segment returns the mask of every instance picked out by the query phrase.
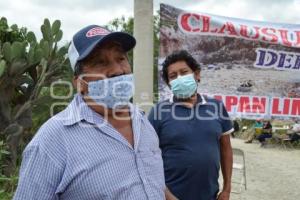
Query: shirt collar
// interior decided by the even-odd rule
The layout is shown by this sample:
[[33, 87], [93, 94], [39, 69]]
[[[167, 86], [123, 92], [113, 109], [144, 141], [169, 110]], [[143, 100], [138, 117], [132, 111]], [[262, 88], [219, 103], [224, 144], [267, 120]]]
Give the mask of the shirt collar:
[[[197, 94], [198, 98], [197, 99], [197, 103], [200, 105], [205, 105], [207, 102], [204, 96], [198, 93]], [[170, 103], [174, 103], [174, 94], [171, 94], [171, 96], [169, 100]]]
[[71, 102], [68, 106], [65, 111], [67, 116], [66, 117], [63, 124], [66, 125], [72, 125], [79, 122], [83, 120], [85, 120], [91, 123], [94, 123], [93, 114], [94, 116], [92, 109], [84, 102], [83, 98], [80, 94], [76, 94]]

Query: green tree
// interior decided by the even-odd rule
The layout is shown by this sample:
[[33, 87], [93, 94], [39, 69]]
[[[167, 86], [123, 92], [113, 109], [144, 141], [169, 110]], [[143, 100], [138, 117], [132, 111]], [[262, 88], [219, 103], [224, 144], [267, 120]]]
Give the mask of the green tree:
[[[109, 22], [107, 26], [106, 24], [106, 28], [107, 28], [112, 31], [120, 31], [128, 33], [132, 35], [133, 35], [133, 33], [134, 19], [131, 17], [130, 16], [127, 20], [124, 16], [120, 18], [116, 18]], [[128, 58], [130, 63], [133, 63], [133, 51], [131, 50], [128, 54]]]

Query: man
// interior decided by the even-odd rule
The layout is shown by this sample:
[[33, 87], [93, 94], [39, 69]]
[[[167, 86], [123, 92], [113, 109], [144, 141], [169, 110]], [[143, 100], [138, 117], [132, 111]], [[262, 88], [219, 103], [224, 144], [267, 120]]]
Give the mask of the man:
[[261, 119], [257, 119], [255, 122], [255, 125], [254, 123], [253, 130], [251, 127], [250, 132], [248, 138], [245, 142], [246, 143], [252, 143], [253, 140], [261, 134], [262, 134], [263, 126], [265, 124], [263, 124]]
[[266, 144], [266, 139], [268, 138], [272, 138], [272, 126], [270, 121], [269, 120], [265, 120], [263, 126], [262, 131], [262, 135], [261, 133], [258, 137], [259, 142], [261, 143], [261, 147], [265, 147], [267, 143]]
[[[166, 183], [168, 189], [180, 200], [229, 200], [231, 188], [232, 160], [232, 150], [230, 140], [230, 134], [233, 130], [231, 121], [223, 105], [220, 101], [197, 94], [197, 82], [200, 82], [200, 66], [192, 56], [186, 51], [179, 51], [172, 54], [167, 57], [163, 64], [162, 75], [165, 81], [171, 89], [174, 96], [169, 100], [158, 103], [151, 111], [148, 118], [158, 134], [163, 157]], [[220, 162], [224, 179], [224, 183], [222, 191], [218, 194], [219, 190], [219, 186], [218, 182]]]
[[165, 188], [162, 159], [157, 136], [154, 130], [144, 114], [131, 104], [130, 100], [133, 95], [133, 77], [126, 53], [134, 47], [136, 42], [132, 36], [121, 32], [111, 32], [97, 25], [92, 25], [82, 29], [74, 35], [69, 51], [69, 57], [74, 73], [74, 83], [77, 87], [78, 93], [66, 109], [50, 119], [43, 125], [24, 151], [18, 187], [14, 199], [19, 200], [29, 200], [33, 199], [46, 200], [112, 200], [165, 200]]
[[237, 120], [238, 119], [234, 119], [232, 122], [234, 131], [230, 133], [232, 134], [231, 135], [234, 139], [235, 137], [235, 133], [238, 133], [240, 129], [239, 124]]
[[290, 131], [289, 129], [287, 133], [288, 135], [291, 140], [291, 142], [295, 142], [300, 140], [300, 123], [298, 119], [297, 120], [296, 118], [295, 123], [292, 127]]

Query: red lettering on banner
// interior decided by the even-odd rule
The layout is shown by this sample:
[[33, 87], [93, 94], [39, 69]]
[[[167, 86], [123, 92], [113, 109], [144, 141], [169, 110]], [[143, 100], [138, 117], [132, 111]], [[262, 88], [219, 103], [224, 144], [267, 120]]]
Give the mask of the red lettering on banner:
[[232, 112], [232, 107], [238, 105], [238, 97], [236, 96], [226, 96], [225, 99], [225, 106], [228, 112]]
[[259, 31], [260, 27], [258, 27], [254, 26], [255, 32], [255, 36], [250, 39], [259, 39], [260, 35]]
[[241, 36], [248, 38], [250, 38], [250, 36], [248, 34], [248, 26], [244, 25], [241, 25], [241, 29], [240, 32]]
[[262, 97], [262, 98], [257, 97], [253, 97], [252, 104], [252, 112], [255, 113], [266, 113], [266, 98]]
[[218, 33], [220, 33], [224, 34], [225, 30], [226, 29], [229, 33], [229, 35], [233, 35], [238, 36], [238, 34], [235, 29], [234, 25], [230, 22], [227, 22], [227, 23], [223, 25], [221, 29], [220, 29]]
[[202, 19], [203, 23], [203, 27], [202, 32], [209, 32], [210, 26], [210, 17], [208, 16], [204, 16], [203, 14]]
[[216, 28], [212, 30], [209, 31], [212, 33], [217, 33], [218, 31], [218, 29]]
[[300, 115], [300, 99], [293, 99], [292, 102], [292, 106], [291, 115], [294, 115], [299, 117]]
[[[200, 21], [200, 15], [194, 14], [193, 14], [189, 17], [191, 18], [195, 18], [197, 22]], [[199, 32], [200, 30], [201, 29], [197, 27], [196, 29], [196, 27], [192, 29], [192, 32]]]
[[[272, 115], [290, 115], [290, 105], [291, 100], [287, 98], [283, 99], [277, 98], [273, 98], [272, 101], [273, 101], [272, 108]], [[282, 107], [280, 106], [281, 104], [282, 101]]]
[[225, 28], [226, 28], [226, 24], [224, 24], [218, 32], [219, 33], [224, 34]]
[[179, 17], [178, 23], [179, 27], [184, 31], [192, 33], [204, 33], [208, 35], [211, 33], [216, 34], [222, 36], [236, 37], [254, 40], [262, 41], [279, 44], [290, 47], [300, 47], [300, 31], [296, 30], [292, 32], [288, 29], [279, 29], [275, 28], [254, 26], [251, 24], [240, 24], [240, 22], [233, 19], [230, 21], [225, 21], [221, 20], [211, 26], [212, 21], [214, 16], [204, 15], [193, 13], [182, 13]]
[[266, 35], [262, 37], [262, 40], [269, 42], [276, 43], [278, 42], [278, 38], [276, 34], [276, 30], [273, 28], [264, 28], [260, 31], [264, 34]]
[[213, 95], [212, 97], [218, 100], [223, 101], [227, 111], [234, 114], [241, 113], [252, 115], [255, 114], [257, 115], [270, 113], [272, 117], [273, 116], [300, 116], [300, 98], [283, 98], [277, 97], [271, 98], [272, 102], [270, 108], [268, 105], [269, 99], [268, 97], [250, 96], [236, 96], [230, 95], [232, 96], [220, 95]]
[[281, 115], [282, 114], [280, 110], [279, 109], [279, 105], [280, 99], [278, 98], [273, 98], [272, 110], [272, 114], [275, 115]]
[[283, 109], [282, 114], [287, 115], [289, 115], [290, 105], [290, 99], [284, 99], [283, 105]]
[[251, 111], [250, 102], [250, 98], [246, 96], [241, 96], [239, 102], [238, 112], [246, 113], [250, 113]]
[[300, 47], [300, 31], [295, 31], [297, 39], [297, 44], [296, 42], [295, 47]]
[[[186, 31], [191, 32], [209, 32], [210, 24], [210, 17], [208, 16], [203, 15], [203, 16], [196, 14], [184, 13], [186, 14], [181, 15], [180, 22], [181, 27]], [[196, 22], [196, 26], [195, 24], [194, 26], [190, 24], [190, 20], [193, 19], [193, 17]], [[201, 18], [202, 20], [202, 31], [200, 28], [201, 22]]]
[[288, 30], [283, 30], [279, 29], [280, 35], [281, 35], [282, 43], [287, 46], [291, 47], [292, 45], [293, 44], [289, 41], [288, 40]]
[[218, 100], [223, 101], [222, 96], [220, 95], [215, 95], [214, 98]]
[[189, 33], [192, 29], [189, 24], [188, 22], [189, 18], [191, 15], [192, 14], [187, 13], [189, 14], [183, 14], [181, 17], [180, 22], [182, 27], [185, 31], [189, 31]]

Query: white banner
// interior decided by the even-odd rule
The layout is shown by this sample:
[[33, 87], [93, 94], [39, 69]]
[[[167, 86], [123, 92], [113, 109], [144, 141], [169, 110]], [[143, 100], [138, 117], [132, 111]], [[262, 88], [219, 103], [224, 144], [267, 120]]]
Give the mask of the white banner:
[[[234, 117], [253, 118], [251, 117], [281, 118], [300, 117], [300, 25], [284, 24], [254, 21], [218, 16], [205, 13], [188, 12], [165, 4], [161, 4], [160, 52], [159, 61], [159, 65], [163, 62], [166, 56], [177, 50], [186, 49], [201, 64], [201, 82], [198, 88], [198, 92], [222, 100], [230, 114]], [[159, 91], [160, 99], [163, 100], [169, 97], [171, 93], [168, 87], [163, 81], [161, 77], [161, 65], [159, 72]]]

